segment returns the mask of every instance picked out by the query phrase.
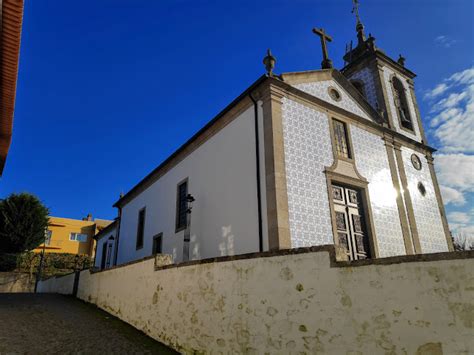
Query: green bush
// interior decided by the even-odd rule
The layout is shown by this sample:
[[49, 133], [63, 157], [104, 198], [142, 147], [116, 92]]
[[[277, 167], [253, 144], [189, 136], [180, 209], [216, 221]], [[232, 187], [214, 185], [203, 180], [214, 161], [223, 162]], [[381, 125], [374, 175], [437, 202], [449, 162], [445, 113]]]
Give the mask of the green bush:
[[[80, 270], [88, 268], [92, 265], [92, 261], [88, 255], [80, 255], [65, 253], [46, 253], [44, 256], [42, 271], [42, 277], [48, 277], [70, 273], [76, 270]], [[4, 254], [0, 255], [0, 271], [13, 271], [24, 272], [34, 274], [38, 272], [41, 259], [41, 253], [27, 252], [22, 254]]]

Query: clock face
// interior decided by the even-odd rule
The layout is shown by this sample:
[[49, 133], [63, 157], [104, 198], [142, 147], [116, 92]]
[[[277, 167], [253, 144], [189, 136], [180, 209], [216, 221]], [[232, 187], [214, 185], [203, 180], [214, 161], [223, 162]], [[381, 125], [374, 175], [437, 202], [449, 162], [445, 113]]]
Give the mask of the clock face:
[[412, 154], [411, 156], [411, 160], [412, 164], [416, 170], [421, 170], [422, 166], [421, 160], [420, 159], [416, 154]]

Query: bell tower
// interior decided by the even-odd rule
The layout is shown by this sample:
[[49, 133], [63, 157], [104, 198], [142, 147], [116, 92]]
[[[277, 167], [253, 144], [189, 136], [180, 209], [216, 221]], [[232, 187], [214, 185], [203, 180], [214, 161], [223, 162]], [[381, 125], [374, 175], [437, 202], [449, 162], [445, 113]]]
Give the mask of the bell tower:
[[352, 43], [347, 47], [344, 57], [345, 66], [341, 71], [347, 78], [362, 94], [370, 105], [379, 112], [384, 119], [385, 125], [395, 131], [416, 141], [426, 143], [426, 139], [422, 125], [414, 89], [414, 79], [417, 75], [405, 67], [405, 58], [400, 55], [398, 60], [394, 60], [375, 45], [375, 38], [371, 34], [367, 37], [365, 33], [365, 28], [360, 18], [359, 11], [359, 0], [353, 0], [353, 12], [356, 18], [357, 45], [352, 48]]

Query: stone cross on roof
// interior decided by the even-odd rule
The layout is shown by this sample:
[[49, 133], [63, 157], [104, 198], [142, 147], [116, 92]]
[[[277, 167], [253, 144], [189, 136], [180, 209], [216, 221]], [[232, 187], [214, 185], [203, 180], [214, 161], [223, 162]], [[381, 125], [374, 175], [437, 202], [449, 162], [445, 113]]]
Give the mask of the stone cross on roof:
[[333, 65], [332, 60], [329, 59], [328, 54], [326, 41], [331, 42], [333, 38], [326, 33], [325, 33], [324, 29], [313, 28], [313, 33], [314, 33], [319, 36], [320, 36], [323, 55], [323, 60], [321, 64], [322, 69], [328, 69], [333, 68]]

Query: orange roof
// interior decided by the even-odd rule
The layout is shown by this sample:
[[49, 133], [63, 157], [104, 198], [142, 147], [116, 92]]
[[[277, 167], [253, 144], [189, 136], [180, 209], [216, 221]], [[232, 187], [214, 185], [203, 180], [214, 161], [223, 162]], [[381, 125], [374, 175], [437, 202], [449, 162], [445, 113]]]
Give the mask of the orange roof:
[[18, 69], [20, 42], [23, 13], [23, 0], [2, 0], [0, 31], [0, 176], [3, 170], [10, 145], [12, 133], [15, 98]]

